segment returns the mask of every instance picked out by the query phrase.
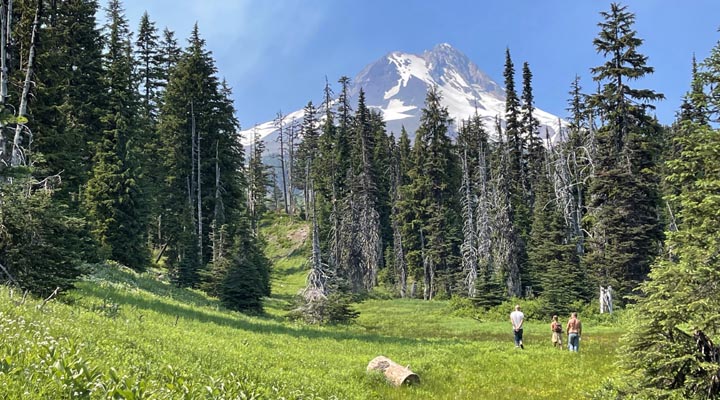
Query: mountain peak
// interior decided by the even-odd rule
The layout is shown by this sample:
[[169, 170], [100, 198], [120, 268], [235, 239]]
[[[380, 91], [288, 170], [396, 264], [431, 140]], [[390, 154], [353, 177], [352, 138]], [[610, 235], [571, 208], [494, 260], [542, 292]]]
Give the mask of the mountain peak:
[[[462, 120], [466, 120], [477, 112], [484, 121], [488, 132], [495, 132], [495, 118], [504, 118], [505, 104], [504, 90], [486, 74], [467, 56], [447, 43], [441, 43], [420, 54], [412, 54], [399, 51], [391, 52], [365, 67], [351, 82], [349, 92], [352, 102], [356, 102], [360, 89], [364, 90], [366, 105], [382, 112], [388, 132], [399, 133], [402, 126], [412, 133], [417, 129], [428, 88], [436, 84], [442, 93], [443, 101], [455, 123], [459, 125]], [[534, 115], [541, 123], [540, 134], [543, 138], [548, 130], [552, 138], [556, 137], [559, 129], [557, 117], [536, 108]], [[269, 124], [262, 124], [262, 137], [274, 128]]]
[[440, 43], [434, 46], [432, 50], [434, 52], [440, 52], [444, 51], [459, 52], [459, 51], [455, 49], [452, 45], [446, 42], [442, 43]]

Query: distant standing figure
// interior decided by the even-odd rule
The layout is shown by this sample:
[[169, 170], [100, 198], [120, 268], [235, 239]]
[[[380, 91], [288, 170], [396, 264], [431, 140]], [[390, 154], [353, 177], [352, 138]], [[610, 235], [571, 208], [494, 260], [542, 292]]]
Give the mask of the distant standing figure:
[[514, 335], [515, 346], [524, 349], [523, 340], [523, 332], [524, 314], [520, 310], [520, 306], [516, 305], [514, 311], [510, 315], [510, 319], [513, 327]]
[[577, 317], [577, 312], [573, 312], [569, 320], [568, 321], [566, 329], [568, 334], [568, 350], [574, 352], [578, 352], [580, 339], [582, 332], [582, 326], [581, 322]]
[[557, 315], [553, 315], [551, 324], [552, 340], [553, 346], [559, 348], [557, 349], [562, 349], [562, 325], [559, 323]]

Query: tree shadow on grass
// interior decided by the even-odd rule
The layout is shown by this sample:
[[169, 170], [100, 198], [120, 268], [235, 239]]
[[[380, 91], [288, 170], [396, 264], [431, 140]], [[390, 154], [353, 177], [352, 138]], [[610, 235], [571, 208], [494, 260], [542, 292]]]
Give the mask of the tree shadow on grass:
[[293, 267], [283, 268], [274, 268], [272, 272], [274, 278], [279, 278], [296, 274], [303, 272], [310, 272], [305, 262], [301, 264]]
[[183, 321], [194, 321], [214, 324], [261, 334], [286, 335], [298, 338], [327, 338], [339, 341], [353, 340], [379, 344], [410, 345], [417, 345], [425, 343], [440, 344], [456, 344], [463, 341], [456, 339], [420, 339], [374, 334], [366, 334], [344, 331], [332, 331], [316, 327], [301, 325], [294, 327], [281, 324], [276, 318], [268, 317], [255, 317], [260, 321], [254, 322], [239, 314], [234, 317], [230, 315], [221, 315], [194, 308], [190, 306], [173, 304], [136, 295], [124, 289], [115, 287], [103, 288], [96, 285], [88, 285], [81, 290], [87, 295], [116, 303], [122, 308], [132, 308], [160, 313], [170, 317], [168, 321], [168, 328], [182, 329]]

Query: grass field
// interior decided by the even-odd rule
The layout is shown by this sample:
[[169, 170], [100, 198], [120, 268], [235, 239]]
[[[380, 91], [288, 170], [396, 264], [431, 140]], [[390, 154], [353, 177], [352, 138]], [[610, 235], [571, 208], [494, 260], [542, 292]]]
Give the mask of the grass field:
[[[249, 316], [223, 310], [217, 301], [195, 291], [176, 289], [149, 273], [139, 275], [124, 269], [107, 266], [79, 284], [76, 290], [39, 308], [41, 299], [27, 299], [23, 304], [20, 295], [0, 286], [0, 399], [56, 399], [60, 398], [191, 399], [255, 398], [270, 399], [445, 399], [586, 398], [613, 373], [619, 328], [586, 324], [580, 354], [552, 349], [547, 321], [529, 321], [526, 328], [526, 350], [514, 349], [508, 321], [479, 321], [453, 315], [450, 301], [388, 300], [368, 300], [358, 305], [359, 319], [351, 326], [321, 327], [307, 326], [287, 321], [284, 316], [295, 292], [304, 284], [305, 226], [289, 220], [274, 220], [264, 227], [270, 255], [275, 261], [273, 298], [267, 300], [265, 316]], [[384, 382], [384, 377], [364, 372], [368, 362], [379, 354], [411, 367], [421, 378], [420, 385], [395, 389]]]

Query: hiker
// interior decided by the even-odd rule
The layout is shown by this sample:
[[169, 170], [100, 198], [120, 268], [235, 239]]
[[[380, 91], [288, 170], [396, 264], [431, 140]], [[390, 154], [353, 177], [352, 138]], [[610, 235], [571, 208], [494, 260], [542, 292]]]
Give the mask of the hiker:
[[558, 315], [553, 315], [551, 324], [552, 340], [553, 347], [557, 347], [558, 349], [562, 349], [562, 326], [558, 320]]
[[520, 306], [516, 305], [514, 311], [510, 315], [510, 319], [513, 327], [514, 335], [515, 346], [524, 349], [523, 341], [522, 340], [523, 336], [523, 332], [524, 314], [520, 310]]
[[568, 334], [568, 347], [569, 351], [574, 352], [578, 352], [579, 349], [580, 339], [582, 332], [582, 326], [581, 322], [577, 317], [577, 312], [572, 312], [571, 317], [568, 321], [566, 329]]

